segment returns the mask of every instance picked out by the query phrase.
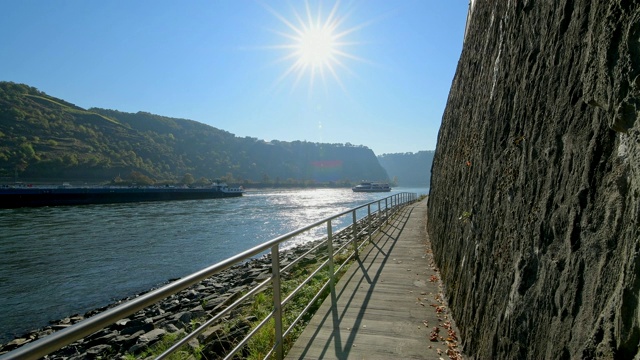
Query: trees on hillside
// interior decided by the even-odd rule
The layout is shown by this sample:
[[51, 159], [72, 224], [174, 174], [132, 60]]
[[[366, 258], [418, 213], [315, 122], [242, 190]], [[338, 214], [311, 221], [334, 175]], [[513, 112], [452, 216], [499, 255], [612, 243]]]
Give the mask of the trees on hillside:
[[228, 132], [190, 120], [170, 118], [144, 112], [132, 113], [93, 108], [86, 110], [25, 85], [0, 81], [0, 178], [13, 179], [16, 173], [19, 177], [45, 180], [49, 178], [90, 181], [102, 181], [135, 171], [153, 181], [174, 182], [185, 181], [184, 174], [191, 174], [192, 180], [221, 178], [230, 183], [272, 183], [279, 178], [278, 184], [344, 184], [350, 179], [366, 179], [385, 180], [389, 177], [369, 148], [347, 144], [324, 144], [301, 141], [285, 142], [276, 140], [269, 142], [249, 137], [240, 138]]

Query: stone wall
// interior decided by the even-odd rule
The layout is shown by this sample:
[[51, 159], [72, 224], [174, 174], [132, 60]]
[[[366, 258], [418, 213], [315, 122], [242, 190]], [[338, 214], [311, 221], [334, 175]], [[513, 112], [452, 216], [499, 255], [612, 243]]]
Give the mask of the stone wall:
[[462, 335], [466, 354], [479, 359], [498, 358], [538, 359], [543, 358], [637, 358], [640, 339], [640, 120], [640, 2], [629, 0], [476, 0], [441, 126], [432, 172], [428, 229], [447, 290], [449, 303]]

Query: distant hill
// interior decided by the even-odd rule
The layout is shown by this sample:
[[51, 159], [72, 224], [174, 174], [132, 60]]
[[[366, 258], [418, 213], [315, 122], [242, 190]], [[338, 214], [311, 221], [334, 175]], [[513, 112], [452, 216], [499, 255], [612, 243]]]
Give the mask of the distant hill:
[[388, 179], [387, 173], [381, 166], [372, 150], [363, 146], [301, 142], [265, 141], [249, 137], [238, 137], [228, 132], [191, 120], [171, 118], [144, 112], [130, 113], [96, 108], [84, 109], [23, 84], [0, 82], [0, 181], [9, 182], [14, 180], [47, 182], [68, 181], [103, 182], [114, 179], [133, 178], [139, 182], [175, 182], [219, 178], [231, 183], [271, 185], [349, 185], [364, 179]]
[[434, 155], [434, 151], [420, 151], [416, 153], [403, 153], [383, 154], [378, 156], [378, 160], [396, 186], [415, 187], [429, 187], [430, 183], [431, 169]]

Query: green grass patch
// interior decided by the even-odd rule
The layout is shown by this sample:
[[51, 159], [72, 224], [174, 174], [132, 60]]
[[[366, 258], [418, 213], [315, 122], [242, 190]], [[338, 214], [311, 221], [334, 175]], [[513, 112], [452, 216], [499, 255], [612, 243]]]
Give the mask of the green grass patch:
[[[283, 309], [282, 332], [286, 331], [316, 295], [329, 280], [329, 270], [325, 267], [310, 280], [291, 300]], [[264, 325], [248, 343], [243, 355], [248, 359], [264, 359], [275, 343], [275, 323], [272, 318], [268, 323]], [[320, 297], [316, 300], [291, 331], [283, 340], [283, 349], [285, 354], [289, 351], [304, 329], [330, 292], [330, 287], [326, 287], [322, 292]], [[273, 310], [273, 300], [272, 288], [256, 295], [247, 316], [254, 316], [259, 319], [252, 324], [253, 329]], [[311, 273], [317, 269], [316, 264], [295, 267], [290, 273], [284, 276], [285, 280], [281, 281], [283, 299], [305, 280]], [[347, 260], [349, 254], [342, 253], [334, 256], [334, 263], [335, 269]], [[346, 264], [335, 276], [336, 283], [350, 266]]]

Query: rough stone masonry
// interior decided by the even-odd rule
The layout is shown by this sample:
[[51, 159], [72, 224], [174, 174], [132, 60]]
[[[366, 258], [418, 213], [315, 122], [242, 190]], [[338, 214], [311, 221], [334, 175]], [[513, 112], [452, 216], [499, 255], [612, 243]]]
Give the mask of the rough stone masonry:
[[639, 359], [640, 325], [640, 87], [640, 1], [631, 0], [476, 0], [441, 126], [432, 172], [428, 229], [447, 290], [449, 304], [462, 334], [465, 354], [479, 359], [498, 358], [539, 359], [600, 358]]

